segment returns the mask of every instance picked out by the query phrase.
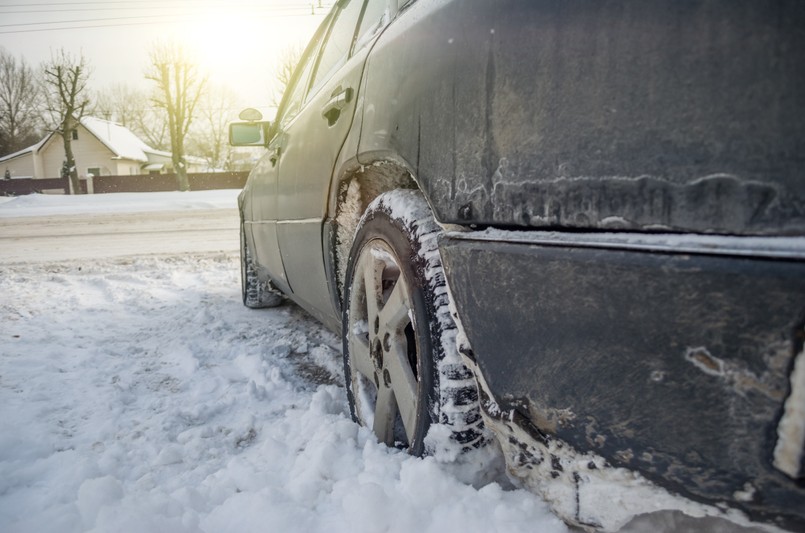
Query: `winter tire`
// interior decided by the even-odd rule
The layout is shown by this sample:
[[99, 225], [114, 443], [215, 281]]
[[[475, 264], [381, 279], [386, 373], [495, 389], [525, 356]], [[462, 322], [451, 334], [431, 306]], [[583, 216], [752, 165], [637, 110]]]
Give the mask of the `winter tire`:
[[427, 452], [425, 438], [432, 424], [439, 423], [449, 428], [448, 440], [467, 449], [480, 443], [482, 432], [476, 385], [471, 373], [462, 363], [455, 346], [456, 327], [449, 310], [447, 289], [436, 240], [441, 231], [420, 192], [409, 190], [399, 190], [382, 194], [370, 205], [359, 224], [348, 261], [342, 334], [345, 374], [351, 414], [356, 421], [371, 428], [381, 442], [404, 449], [417, 456]]
[[243, 303], [246, 307], [255, 309], [259, 308], [274, 307], [278, 305], [283, 301], [283, 294], [273, 287], [270, 281], [262, 281], [258, 278], [249, 247], [245, 235], [245, 228], [241, 221], [240, 232], [240, 247], [241, 281]]

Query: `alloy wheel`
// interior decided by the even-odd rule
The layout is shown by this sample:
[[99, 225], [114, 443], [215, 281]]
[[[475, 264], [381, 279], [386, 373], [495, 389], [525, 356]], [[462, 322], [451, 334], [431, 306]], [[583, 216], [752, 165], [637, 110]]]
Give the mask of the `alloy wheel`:
[[390, 446], [408, 447], [414, 441], [417, 423], [419, 391], [417, 345], [410, 282], [406, 278], [390, 245], [381, 239], [375, 239], [368, 242], [362, 249], [353, 273], [348, 335], [352, 388], [354, 392], [357, 415], [377, 436], [379, 440]]

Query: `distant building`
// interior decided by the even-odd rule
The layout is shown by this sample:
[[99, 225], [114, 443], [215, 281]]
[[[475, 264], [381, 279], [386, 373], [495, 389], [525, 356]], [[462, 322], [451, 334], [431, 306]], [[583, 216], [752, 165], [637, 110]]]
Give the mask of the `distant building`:
[[[139, 175], [153, 173], [172, 173], [171, 153], [153, 149], [127, 128], [116, 123], [92, 117], [83, 117], [73, 135], [72, 146], [79, 177], [85, 179], [91, 176], [112, 175]], [[0, 158], [0, 173], [11, 178], [51, 178], [60, 177], [65, 160], [63, 141], [59, 133], [52, 132], [39, 142], [25, 149]], [[204, 159], [186, 155], [189, 173], [204, 172], [207, 166]]]

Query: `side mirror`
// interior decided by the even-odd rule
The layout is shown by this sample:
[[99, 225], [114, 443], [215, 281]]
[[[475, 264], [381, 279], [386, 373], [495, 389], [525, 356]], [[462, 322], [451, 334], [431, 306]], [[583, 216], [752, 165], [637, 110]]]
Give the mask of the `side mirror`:
[[248, 108], [242, 111], [239, 115], [239, 119], [244, 122], [234, 122], [229, 124], [229, 144], [233, 146], [267, 146], [269, 140], [268, 136], [271, 125], [271, 121], [264, 121], [262, 114], [258, 109]]
[[256, 122], [234, 122], [229, 124], [229, 144], [232, 146], [266, 146], [268, 142], [268, 133], [271, 123], [268, 121], [260, 121]]

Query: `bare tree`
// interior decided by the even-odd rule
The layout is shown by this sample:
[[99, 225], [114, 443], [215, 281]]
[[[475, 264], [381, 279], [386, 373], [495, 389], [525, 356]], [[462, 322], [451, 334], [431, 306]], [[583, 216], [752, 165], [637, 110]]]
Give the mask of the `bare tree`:
[[141, 97], [142, 93], [123, 84], [116, 84], [104, 90], [95, 93], [93, 105], [93, 114], [115, 122], [131, 129], [138, 115], [142, 112]]
[[65, 154], [65, 162], [61, 173], [69, 175], [73, 192], [77, 194], [81, 192], [72, 146], [73, 135], [86, 111], [89, 104], [86, 88], [91, 71], [86, 58], [82, 55], [76, 58], [62, 49], [51, 57], [50, 61], [44, 63], [43, 68], [44, 84], [48, 110], [53, 118], [54, 126], [54, 131], [62, 136]]
[[228, 123], [237, 119], [237, 107], [238, 99], [231, 89], [222, 85], [210, 85], [199, 103], [198, 113], [199, 118], [191, 132], [190, 136], [194, 150], [200, 155], [206, 159], [209, 167], [217, 169], [228, 167], [231, 151], [231, 147], [228, 142]]
[[99, 92], [95, 99], [94, 112], [107, 119], [118, 123], [128, 128], [154, 149], [169, 150], [168, 126], [161, 109], [155, 107], [147, 92], [124, 85], [118, 84]]
[[41, 94], [35, 72], [21, 57], [19, 63], [15, 57], [0, 48], [0, 155], [11, 153], [15, 152], [36, 142], [41, 133]]
[[282, 97], [294, 74], [296, 67], [300, 60], [303, 52], [302, 48], [295, 46], [288, 46], [281, 51], [279, 62], [275, 69], [274, 76], [276, 81], [275, 90], [272, 100], [275, 107], [278, 107], [281, 102]]
[[157, 83], [152, 102], [166, 112], [170, 139], [173, 166], [176, 173], [179, 190], [189, 190], [185, 152], [185, 140], [197, 110], [198, 103], [206, 87], [207, 77], [202, 74], [197, 64], [193, 62], [184, 48], [176, 43], [157, 43], [152, 47], [150, 55], [150, 64], [146, 72], [146, 78]]

